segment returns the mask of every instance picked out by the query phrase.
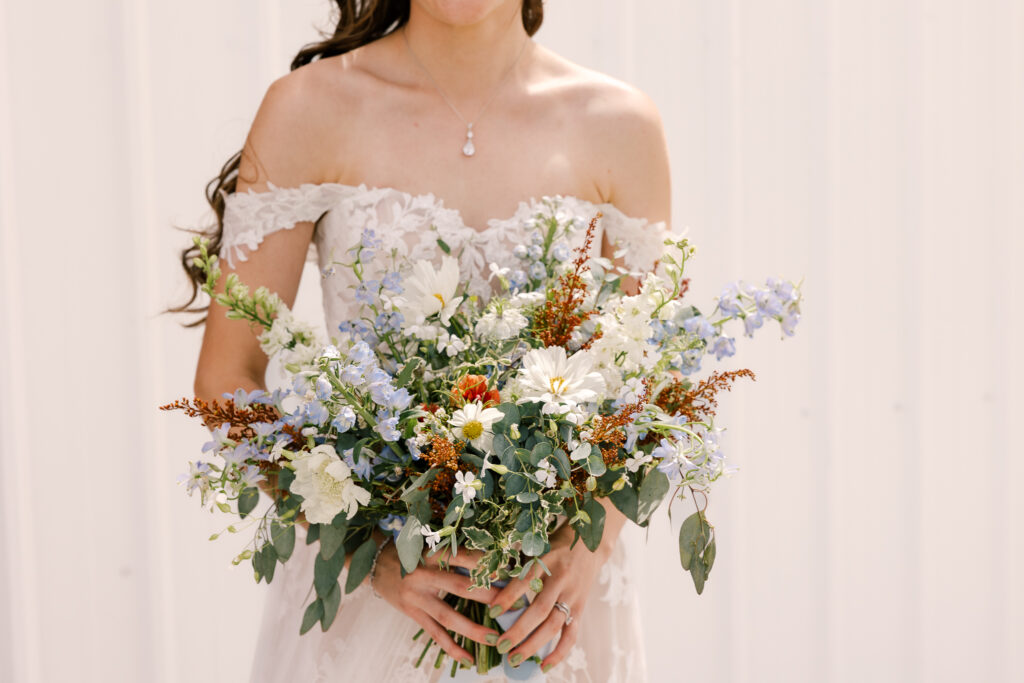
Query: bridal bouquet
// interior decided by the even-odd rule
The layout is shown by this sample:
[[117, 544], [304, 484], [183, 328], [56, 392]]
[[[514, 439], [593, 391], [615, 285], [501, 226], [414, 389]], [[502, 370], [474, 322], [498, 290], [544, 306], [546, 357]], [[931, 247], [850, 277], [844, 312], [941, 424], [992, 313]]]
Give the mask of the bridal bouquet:
[[[629, 520], [644, 527], [667, 496], [690, 497], [696, 509], [682, 524], [679, 539], [680, 560], [700, 594], [716, 559], [716, 533], [705, 514], [710, 483], [731, 472], [719, 447], [720, 428], [714, 421], [717, 394], [739, 378], [754, 378], [749, 369], [714, 371], [698, 380], [702, 363], [710, 354], [720, 361], [736, 352], [730, 326], [742, 326], [747, 336], [772, 319], [790, 336], [799, 319], [800, 291], [794, 283], [770, 279], [765, 286], [729, 284], [706, 315], [683, 299], [689, 285], [683, 271], [694, 250], [686, 239], [666, 240], [664, 254], [652, 272], [630, 272], [607, 259], [589, 255], [600, 213], [589, 223], [566, 219], [555, 198], [546, 198], [545, 209], [531, 219], [532, 240], [517, 247], [518, 269], [489, 266], [496, 293], [486, 301], [466, 294], [457, 261], [443, 241], [440, 266], [379, 252], [380, 242], [369, 229], [338, 266], [351, 269], [358, 283], [353, 294], [364, 314], [341, 325], [335, 338], [323, 341], [266, 289], [251, 291], [231, 273], [218, 294], [219, 262], [199, 239], [207, 293], [236, 317], [256, 326], [263, 351], [280, 359], [291, 380], [287, 390], [226, 393], [223, 401], [181, 400], [162, 408], [183, 410], [215, 428], [204, 459], [193, 462], [182, 480], [207, 505], [238, 516], [252, 527], [252, 540], [234, 562], [251, 561], [257, 581], [272, 581], [276, 565], [293, 554], [296, 523], [308, 522], [307, 544], [319, 543], [312, 582], [315, 593], [299, 629], [304, 633], [317, 623], [326, 631], [337, 614], [342, 594], [360, 586], [375, 563], [381, 536], [393, 537], [404, 572], [414, 571], [426, 552], [480, 550], [483, 558], [470, 574], [475, 585], [543, 572], [550, 533], [561, 523], [570, 524], [578, 540], [594, 551], [601, 541], [606, 510], [597, 500], [606, 496]], [[494, 648], [455, 636], [484, 673], [503, 660]], [[480, 624], [495, 627], [484, 605], [449, 595], [451, 605]], [[261, 486], [274, 501], [265, 514], [255, 515]], [[621, 287], [626, 276], [638, 279], [639, 293], [628, 296]], [[380, 259], [382, 277], [370, 279], [366, 264]], [[351, 558], [343, 587], [339, 581], [347, 556]]]

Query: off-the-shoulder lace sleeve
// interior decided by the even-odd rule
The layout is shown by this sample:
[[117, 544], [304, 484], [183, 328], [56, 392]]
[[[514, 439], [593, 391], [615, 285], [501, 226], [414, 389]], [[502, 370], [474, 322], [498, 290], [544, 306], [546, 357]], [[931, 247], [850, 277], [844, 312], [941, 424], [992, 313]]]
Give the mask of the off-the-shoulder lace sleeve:
[[[283, 188], [268, 182], [266, 191], [256, 192], [252, 190], [225, 195], [224, 227], [220, 252], [220, 257], [233, 267], [236, 259], [240, 261], [248, 260], [242, 247], [255, 251], [266, 236], [278, 230], [293, 228], [297, 223], [318, 220], [328, 209], [337, 204], [350, 189], [344, 186], [329, 184], [305, 184], [292, 188]], [[307, 260], [315, 260], [315, 245], [311, 242]]]
[[603, 214], [602, 226], [610, 242], [618, 248], [623, 248], [627, 250], [623, 256], [623, 260], [629, 269], [649, 271], [662, 256], [665, 249], [664, 240], [672, 234], [664, 221], [650, 223], [648, 219], [628, 216], [612, 204], [607, 203], [599, 206]]

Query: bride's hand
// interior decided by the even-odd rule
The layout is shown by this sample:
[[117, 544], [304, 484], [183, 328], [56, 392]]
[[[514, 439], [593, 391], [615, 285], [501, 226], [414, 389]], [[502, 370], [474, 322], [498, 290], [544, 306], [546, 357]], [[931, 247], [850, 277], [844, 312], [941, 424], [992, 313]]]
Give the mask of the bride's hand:
[[[591, 552], [580, 539], [570, 550], [575, 533], [567, 523], [550, 536], [551, 550], [541, 558], [552, 574], [546, 576], [540, 567], [528, 577], [511, 580], [493, 602], [505, 612], [528, 591], [531, 578], [541, 577], [544, 585], [534, 600], [508, 631], [503, 634], [498, 644], [498, 652], [506, 652], [514, 667], [532, 656], [546, 644], [561, 635], [555, 648], [542, 662], [542, 668], [545, 673], [564, 659], [577, 639], [579, 624], [594, 583], [604, 563], [610, 555], [625, 518], [618, 510], [602, 501], [607, 511], [604, 538], [595, 552]], [[556, 602], [565, 603], [573, 619], [566, 625], [567, 615], [555, 606]]]
[[494, 643], [499, 634], [472, 621], [456, 611], [439, 596], [445, 592], [489, 605], [500, 594], [497, 588], [470, 588], [471, 584], [469, 577], [442, 569], [439, 562], [443, 558], [448, 565], [472, 569], [479, 559], [480, 553], [461, 549], [456, 556], [441, 558], [442, 552], [426, 559], [426, 566], [422, 565], [402, 578], [401, 565], [393, 542], [381, 552], [372, 579], [374, 588], [387, 602], [422, 626], [426, 633], [451, 657], [468, 665], [474, 664], [471, 654], [458, 645], [447, 631], [454, 631], [482, 644], [488, 644], [487, 636], [491, 636], [490, 644]]

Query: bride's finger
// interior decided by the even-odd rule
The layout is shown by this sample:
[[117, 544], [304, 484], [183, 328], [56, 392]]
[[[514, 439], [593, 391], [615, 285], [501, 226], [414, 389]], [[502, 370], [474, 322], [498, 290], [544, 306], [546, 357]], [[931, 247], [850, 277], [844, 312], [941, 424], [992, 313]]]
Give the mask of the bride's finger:
[[576, 641], [578, 633], [579, 622], [575, 620], [572, 623], [562, 628], [562, 633], [558, 643], [552, 653], [542, 661], [541, 666], [543, 672], [547, 673], [553, 667], [563, 661]]
[[502, 635], [497, 648], [500, 653], [508, 652], [512, 647], [521, 644], [532, 631], [545, 621], [552, 610], [556, 599], [553, 591], [547, 594], [543, 592], [539, 594], [536, 599], [519, 617], [512, 626]]
[[500, 592], [492, 602], [492, 611], [491, 616], [494, 617], [511, 609], [521, 607], [515, 604], [520, 598], [524, 596], [529, 589], [529, 583], [533, 576], [530, 577], [510, 579], [505, 587]]
[[469, 570], [474, 569], [484, 554], [480, 551], [461, 549], [456, 555], [452, 555], [449, 547], [442, 550], [426, 556], [425, 561], [426, 566], [431, 567], [442, 567], [449, 566], [460, 567]]
[[522, 661], [533, 655], [545, 645], [556, 638], [565, 624], [566, 617], [562, 611], [553, 609], [539, 627], [530, 634], [525, 641], [509, 653], [509, 658], [513, 665], [517, 665]]
[[430, 583], [439, 589], [451, 594], [485, 604], [490, 604], [499, 594], [499, 589], [492, 587], [488, 588], [472, 587], [472, 581], [467, 577], [437, 569], [424, 569], [420, 570], [428, 573]]
[[486, 628], [474, 622], [458, 612], [441, 599], [434, 598], [431, 602], [428, 612], [435, 620], [448, 630], [458, 633], [482, 644], [490, 644], [496, 641], [499, 636], [498, 632], [493, 629]]
[[417, 623], [424, 628], [424, 630], [448, 655], [461, 662], [472, 665], [473, 659], [469, 652], [459, 646], [443, 626], [438, 623], [427, 611], [417, 610], [412, 616]]

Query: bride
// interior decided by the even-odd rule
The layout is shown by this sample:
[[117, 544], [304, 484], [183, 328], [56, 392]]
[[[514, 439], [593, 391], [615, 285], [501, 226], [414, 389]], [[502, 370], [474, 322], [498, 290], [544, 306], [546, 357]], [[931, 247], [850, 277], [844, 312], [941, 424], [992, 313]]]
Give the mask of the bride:
[[[212, 246], [220, 251], [226, 272], [235, 272], [250, 287], [265, 285], [290, 306], [294, 301], [307, 254], [319, 260], [323, 274], [324, 309], [329, 332], [353, 318], [356, 305], [343, 272], [332, 274], [329, 266], [371, 226], [387, 248], [438, 259], [438, 237], [458, 255], [471, 292], [489, 294], [487, 263], [515, 266], [514, 248], [526, 240], [524, 226], [542, 198], [559, 197], [565, 210], [587, 221], [601, 210], [602, 254], [647, 269], [657, 257], [670, 212], [669, 173], [661, 120], [650, 98], [632, 87], [577, 65], [532, 41], [544, 14], [541, 0], [337, 0], [339, 19], [334, 35], [297, 53], [291, 72], [269, 86], [242, 149], [207, 189], [219, 221]], [[301, 542], [271, 584], [251, 676], [253, 681], [438, 681], [442, 673], [428, 664], [416, 669], [412, 636], [421, 628], [455, 660], [472, 660], [447, 631], [499, 646], [513, 668], [538, 653], [548, 681], [644, 681], [646, 676], [636, 597], [618, 536], [626, 518], [604, 499], [608, 511], [604, 538], [596, 553], [573, 541], [569, 526], [553, 534], [543, 588], [516, 623], [501, 636], [458, 615], [437, 595], [447, 591], [489, 604], [495, 613], [515, 609], [529, 582], [516, 579], [504, 588], [468, 592], [469, 579], [431, 563], [402, 578], [394, 543], [386, 546], [368, 580], [345, 598], [331, 629], [298, 636], [316, 549]], [[262, 389], [267, 362], [251, 329], [211, 304], [195, 379], [196, 396], [210, 400], [237, 388]], [[186, 252], [184, 261], [195, 284], [201, 280]]]

